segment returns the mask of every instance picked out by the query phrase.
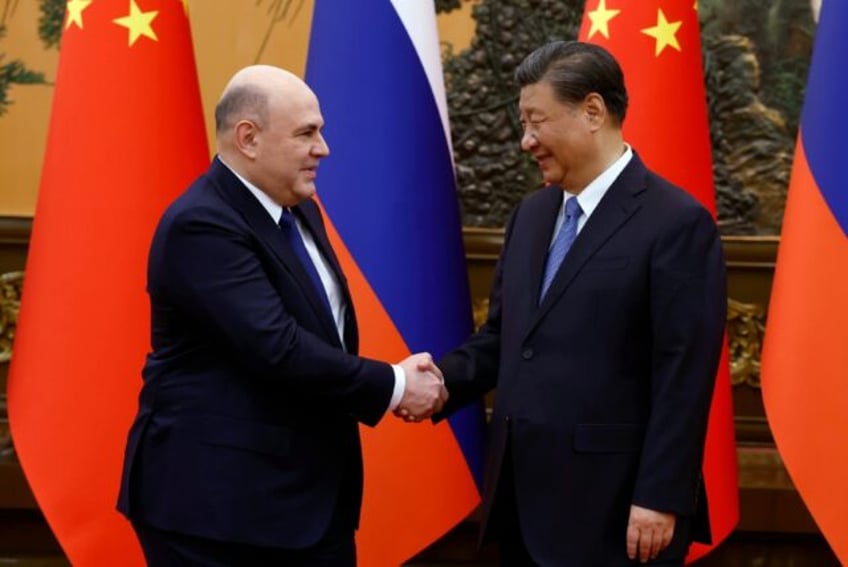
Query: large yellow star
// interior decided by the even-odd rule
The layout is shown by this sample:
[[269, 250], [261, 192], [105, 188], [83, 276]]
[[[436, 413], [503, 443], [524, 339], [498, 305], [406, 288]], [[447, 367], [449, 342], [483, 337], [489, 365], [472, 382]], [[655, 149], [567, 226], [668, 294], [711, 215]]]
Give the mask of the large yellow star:
[[681, 52], [681, 49], [675, 34], [682, 24], [682, 21], [672, 22], [668, 22], [662, 10], [658, 8], [658, 17], [656, 27], [642, 29], [641, 32], [656, 39], [655, 56], [659, 56], [666, 46], [670, 46]]
[[589, 35], [588, 39], [592, 39], [592, 36], [599, 32], [606, 38], [609, 39], [609, 21], [621, 13], [621, 10], [608, 10], [606, 0], [598, 0], [598, 7], [589, 12], [589, 18], [592, 22], [592, 26], [589, 30]]
[[156, 41], [159, 41], [150, 23], [158, 16], [158, 11], [142, 12], [138, 7], [135, 0], [130, 0], [130, 15], [112, 20], [118, 25], [125, 27], [129, 30], [129, 46], [132, 46], [139, 37], [144, 36]]
[[587, 39], [591, 39], [595, 33], [600, 32], [605, 38], [609, 39], [609, 30], [608, 25], [610, 20], [617, 16], [622, 11], [617, 9], [606, 9], [605, 0], [599, 0], [598, 7], [593, 11], [588, 12], [588, 16], [592, 24]]
[[76, 24], [81, 29], [83, 29], [83, 24], [82, 13], [92, 2], [92, 0], [69, 0], [66, 5], [67, 11], [67, 17], [65, 29], [68, 29], [72, 24]]

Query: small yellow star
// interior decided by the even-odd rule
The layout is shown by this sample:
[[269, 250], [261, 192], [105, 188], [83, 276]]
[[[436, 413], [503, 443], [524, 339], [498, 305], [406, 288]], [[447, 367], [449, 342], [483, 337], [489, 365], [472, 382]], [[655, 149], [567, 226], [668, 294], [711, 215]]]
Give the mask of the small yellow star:
[[183, 4], [184, 12], [187, 16], [189, 12], [189, 7], [188, 0], [181, 0], [182, 4]]
[[693, 8], [697, 13], [698, 9], [698, 0], [694, 0], [693, 7]]
[[588, 39], [591, 39], [595, 33], [600, 32], [605, 38], [609, 39], [609, 29], [608, 25], [610, 20], [617, 16], [622, 11], [617, 9], [606, 9], [605, 0], [599, 0], [598, 7], [593, 11], [588, 12], [588, 16], [592, 23], [590, 30], [588, 34]]
[[144, 36], [157, 41], [159, 41], [151, 25], [152, 21], [157, 17], [159, 11], [142, 12], [138, 7], [135, 0], [130, 0], [130, 15], [112, 20], [118, 25], [125, 27], [129, 30], [129, 46], [132, 46], [139, 37]]
[[651, 28], [642, 29], [641, 32], [656, 39], [655, 56], [659, 56], [666, 46], [670, 46], [680, 51], [682, 51], [675, 35], [682, 24], [682, 21], [672, 22], [668, 22], [662, 10], [658, 8], [658, 14], [657, 25]]
[[67, 9], [67, 19], [65, 29], [68, 29], [72, 24], [76, 24], [81, 29], [83, 29], [83, 24], [82, 13], [92, 2], [92, 0], [69, 0], [66, 5]]

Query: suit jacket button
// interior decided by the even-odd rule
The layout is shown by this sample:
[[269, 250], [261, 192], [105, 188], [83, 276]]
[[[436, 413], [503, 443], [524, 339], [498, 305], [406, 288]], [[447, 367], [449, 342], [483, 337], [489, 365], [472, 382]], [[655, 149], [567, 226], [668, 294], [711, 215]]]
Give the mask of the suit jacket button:
[[534, 356], [534, 352], [532, 348], [527, 348], [525, 349], [524, 349], [521, 355], [523, 359], [528, 360], [529, 360]]

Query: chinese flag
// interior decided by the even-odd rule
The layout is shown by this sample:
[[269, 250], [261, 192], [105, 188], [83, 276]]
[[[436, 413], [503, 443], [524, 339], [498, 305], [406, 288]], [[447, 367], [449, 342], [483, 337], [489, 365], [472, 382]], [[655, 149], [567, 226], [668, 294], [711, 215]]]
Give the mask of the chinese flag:
[[140, 565], [144, 562], [129, 523], [115, 510], [125, 442], [141, 384], [140, 372], [149, 343], [149, 318], [145, 287], [146, 258], [150, 239], [161, 211], [208, 164], [208, 151], [185, 1], [169, 0], [69, 0], [67, 7], [48, 140], [33, 228], [8, 389], [9, 414], [14, 442], [26, 477], [45, 516], [72, 564], [82, 566]]
[[845, 33], [848, 13], [848, 2], [823, 2], [810, 68], [781, 236], [762, 357], [762, 395], [771, 430], [790, 476], [830, 546], [843, 564], [848, 564], [848, 532], [845, 515], [848, 508], [848, 454], [844, 449], [848, 430], [848, 332], [848, 178], [841, 144], [833, 144], [833, 136], [848, 131], [848, 114], [833, 111], [848, 101], [848, 76], [834, 71], [843, 67], [848, 56], [848, 37]]
[[[710, 139], [703, 74], [698, 15], [695, 0], [588, 0], [579, 36], [583, 40], [602, 45], [615, 55], [623, 68], [630, 101], [624, 125], [624, 136], [650, 168], [689, 192], [715, 214], [715, 195], [713, 183]], [[710, 415], [704, 461], [704, 471], [713, 541], [713, 547], [694, 543], [687, 560], [692, 561], [702, 556], [729, 535], [738, 521], [737, 466], [727, 348], [725, 344], [717, 377]]]

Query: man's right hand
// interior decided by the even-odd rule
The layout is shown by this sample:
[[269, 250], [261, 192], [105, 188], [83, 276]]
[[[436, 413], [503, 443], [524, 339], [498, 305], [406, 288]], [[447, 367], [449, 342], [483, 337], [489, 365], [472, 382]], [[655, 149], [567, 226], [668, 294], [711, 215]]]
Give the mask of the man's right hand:
[[418, 353], [411, 356], [399, 363], [405, 373], [406, 381], [406, 388], [399, 404], [394, 413], [399, 417], [413, 422], [428, 418], [441, 410], [448, 397], [441, 372], [435, 365], [430, 355], [426, 353]]

